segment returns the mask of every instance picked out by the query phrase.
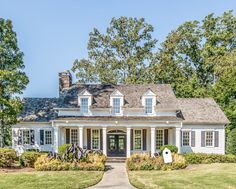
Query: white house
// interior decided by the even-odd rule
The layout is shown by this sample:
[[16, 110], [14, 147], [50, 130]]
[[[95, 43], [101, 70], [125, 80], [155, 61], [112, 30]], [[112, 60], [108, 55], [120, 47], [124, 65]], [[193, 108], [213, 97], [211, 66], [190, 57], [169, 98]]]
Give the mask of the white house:
[[20, 122], [12, 128], [13, 148], [20, 152], [26, 149], [38, 149], [42, 151], [57, 151], [59, 146], [66, 143], [75, 143], [86, 149], [102, 150], [105, 155], [112, 156], [124, 156], [128, 157], [135, 152], [150, 152], [152, 155], [160, 150], [161, 145], [172, 144], [177, 146], [180, 153], [193, 152], [225, 154], [225, 126], [229, 121], [214, 100], [210, 98], [198, 98], [190, 99], [176, 98], [169, 84], [147, 84], [125, 85], [83, 84], [72, 84], [72, 78], [70, 73], [66, 71], [59, 74], [59, 98], [23, 98], [24, 110], [18, 117]]

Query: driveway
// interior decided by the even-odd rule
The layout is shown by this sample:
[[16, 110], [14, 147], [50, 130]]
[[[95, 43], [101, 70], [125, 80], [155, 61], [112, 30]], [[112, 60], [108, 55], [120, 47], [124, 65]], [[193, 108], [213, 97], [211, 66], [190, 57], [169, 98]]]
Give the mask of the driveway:
[[106, 164], [107, 170], [105, 172], [101, 182], [94, 186], [89, 188], [90, 189], [105, 189], [103, 188], [112, 189], [136, 189], [129, 183], [128, 176], [126, 170], [125, 163], [108, 163]]

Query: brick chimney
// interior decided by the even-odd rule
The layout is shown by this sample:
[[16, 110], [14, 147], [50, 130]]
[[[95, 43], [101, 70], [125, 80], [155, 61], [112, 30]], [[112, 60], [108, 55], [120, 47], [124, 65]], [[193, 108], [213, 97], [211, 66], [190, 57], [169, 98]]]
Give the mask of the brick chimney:
[[71, 73], [67, 70], [68, 71], [60, 72], [59, 75], [59, 92], [60, 92], [65, 89], [69, 89], [67, 88], [71, 87], [72, 83], [72, 77]]

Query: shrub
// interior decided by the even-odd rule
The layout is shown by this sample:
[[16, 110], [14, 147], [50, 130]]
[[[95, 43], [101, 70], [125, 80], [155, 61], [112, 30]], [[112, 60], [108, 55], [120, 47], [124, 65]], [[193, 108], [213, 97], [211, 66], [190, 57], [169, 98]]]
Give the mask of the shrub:
[[236, 128], [235, 128], [231, 131], [230, 132], [227, 138], [226, 145], [226, 149], [227, 153], [233, 154], [236, 155]]
[[77, 170], [96, 171], [104, 171], [105, 169], [105, 164], [101, 162], [75, 162], [77, 161], [71, 162], [65, 162], [58, 159], [53, 158], [49, 158], [47, 155], [43, 155], [39, 157], [35, 163], [35, 169], [39, 171], [50, 171], [73, 170]]
[[30, 167], [34, 168], [34, 165], [38, 157], [39, 157], [43, 154], [42, 153], [33, 151], [27, 151], [23, 153], [20, 158], [20, 162], [24, 163], [23, 164], [23, 166]]
[[184, 156], [186, 160], [189, 164], [199, 164], [220, 163], [236, 163], [236, 156], [231, 154], [224, 155], [220, 154], [212, 154], [194, 153], [188, 153], [190, 154], [185, 154]]
[[58, 147], [58, 153], [61, 154], [65, 153], [67, 148], [71, 146], [71, 144], [64, 144]]
[[172, 154], [173, 153], [178, 153], [178, 149], [177, 146], [173, 145], [165, 145], [163, 146], [160, 147], [160, 152], [162, 155], [163, 150], [166, 148], [170, 150]]
[[10, 167], [14, 166], [15, 160], [16, 162], [17, 157], [16, 153], [14, 149], [0, 148], [0, 167], [4, 168], [6, 167]]
[[187, 162], [184, 157], [184, 156], [178, 154], [172, 153], [173, 162], [168, 164], [164, 164], [164, 161], [162, 156], [159, 156], [152, 158], [147, 154], [135, 154], [131, 155], [131, 157], [126, 160], [127, 169], [130, 170], [170, 170], [183, 169], [187, 167]]

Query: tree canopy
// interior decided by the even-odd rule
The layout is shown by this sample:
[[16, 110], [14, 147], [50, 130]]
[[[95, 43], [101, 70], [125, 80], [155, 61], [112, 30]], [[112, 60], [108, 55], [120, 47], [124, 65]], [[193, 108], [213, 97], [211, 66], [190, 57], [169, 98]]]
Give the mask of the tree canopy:
[[11, 21], [0, 18], [0, 126], [1, 128], [0, 147], [4, 147], [4, 142], [6, 141], [5, 134], [9, 132], [7, 130], [11, 124], [16, 123], [16, 114], [20, 112], [21, 106], [20, 99], [15, 96], [17, 94], [21, 94], [24, 89], [28, 83], [28, 78], [24, 72], [23, 73], [24, 65], [23, 58], [23, 54], [18, 47], [16, 34], [13, 30], [13, 26]]
[[153, 26], [147, 24], [143, 18], [140, 19], [134, 18], [121, 17], [117, 19], [115, 17], [111, 20], [110, 25], [106, 30], [106, 34], [102, 34], [96, 27], [89, 35], [88, 50], [88, 59], [77, 60], [75, 61], [72, 69], [76, 73], [79, 82], [93, 82], [110, 83], [114, 84], [119, 83], [141, 83], [146, 82], [145, 78], [147, 74], [146, 72], [152, 55], [152, 51], [157, 41], [152, 38]]

